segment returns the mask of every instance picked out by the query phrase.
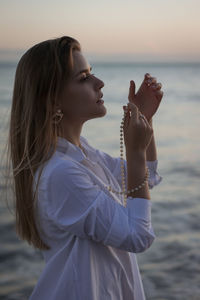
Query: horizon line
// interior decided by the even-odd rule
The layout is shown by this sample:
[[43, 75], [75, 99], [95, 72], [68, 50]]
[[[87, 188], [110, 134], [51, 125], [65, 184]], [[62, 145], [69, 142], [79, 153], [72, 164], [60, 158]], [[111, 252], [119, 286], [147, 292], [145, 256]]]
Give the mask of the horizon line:
[[[83, 51], [87, 59], [97, 63], [99, 62], [102, 63], [104, 62], [109, 63], [131, 63], [129, 62], [136, 63], [192, 63], [200, 63], [200, 55], [184, 54], [181, 55], [176, 53], [172, 54], [166, 54], [144, 53], [103, 53], [88, 51]], [[14, 63], [18, 61], [21, 57], [28, 49], [20, 48], [0, 48], [0, 63], [6, 62], [10, 62]]]

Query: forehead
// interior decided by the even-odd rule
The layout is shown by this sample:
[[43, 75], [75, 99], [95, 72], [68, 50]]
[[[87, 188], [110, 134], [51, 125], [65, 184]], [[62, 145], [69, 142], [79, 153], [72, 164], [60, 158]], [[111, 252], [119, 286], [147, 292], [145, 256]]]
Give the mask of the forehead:
[[75, 50], [73, 53], [73, 75], [74, 75], [83, 70], [89, 69], [90, 71], [90, 65], [87, 60], [83, 55], [82, 52]]

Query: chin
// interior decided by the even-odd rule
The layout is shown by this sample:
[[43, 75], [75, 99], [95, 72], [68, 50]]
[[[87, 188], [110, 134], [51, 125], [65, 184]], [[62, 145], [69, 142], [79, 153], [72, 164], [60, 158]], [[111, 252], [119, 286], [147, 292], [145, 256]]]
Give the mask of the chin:
[[99, 110], [94, 113], [92, 113], [94, 114], [89, 117], [91, 118], [88, 118], [88, 120], [97, 118], [104, 117], [106, 115], [107, 111], [104, 105], [101, 110]]
[[107, 114], [107, 110], [105, 106], [103, 106], [104, 109], [102, 111], [101, 117], [103, 117]]
[[107, 111], [106, 107], [103, 105], [102, 108], [103, 108], [101, 112], [99, 113], [99, 117], [102, 117], [106, 115]]

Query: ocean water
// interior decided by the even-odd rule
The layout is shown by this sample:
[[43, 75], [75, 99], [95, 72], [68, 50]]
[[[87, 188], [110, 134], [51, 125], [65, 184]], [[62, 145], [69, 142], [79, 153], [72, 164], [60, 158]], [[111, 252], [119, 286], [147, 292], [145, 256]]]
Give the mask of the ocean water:
[[[145, 73], [149, 72], [159, 80], [163, 85], [164, 96], [158, 112], [154, 118], [154, 129], [157, 145], [159, 165], [159, 172], [163, 177], [162, 183], [151, 191], [152, 205], [152, 221], [157, 238], [149, 250], [137, 255], [147, 300], [172, 300], [177, 299], [200, 300], [200, 133], [200, 63], [115, 63], [91, 62], [95, 74], [104, 81], [105, 85], [103, 89], [105, 105], [107, 109], [107, 115], [102, 118], [92, 120], [85, 124], [82, 134], [89, 140], [90, 144], [114, 156], [119, 156], [119, 130], [122, 114], [122, 106], [127, 103], [129, 80], [134, 79], [138, 88], [143, 78]], [[40, 252], [35, 250], [17, 238], [14, 229], [14, 218], [6, 208], [2, 197], [0, 204], [0, 235], [1, 239], [0, 256], [0, 299], [20, 300], [27, 299], [36, 283], [44, 264], [42, 260]], [[1, 131], [0, 148], [3, 152], [6, 139], [6, 131], [10, 107], [16, 63], [10, 62], [0, 62], [0, 125]], [[4, 191], [4, 186], [1, 186], [1, 191]]]

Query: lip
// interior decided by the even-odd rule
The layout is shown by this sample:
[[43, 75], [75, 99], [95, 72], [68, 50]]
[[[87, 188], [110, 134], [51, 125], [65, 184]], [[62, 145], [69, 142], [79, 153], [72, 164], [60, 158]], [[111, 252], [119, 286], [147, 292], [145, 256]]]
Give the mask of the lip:
[[103, 99], [99, 99], [97, 103], [98, 104], [104, 104], [104, 100]]
[[102, 92], [99, 96], [97, 101], [96, 102], [98, 102], [100, 100], [102, 100], [103, 94]]

